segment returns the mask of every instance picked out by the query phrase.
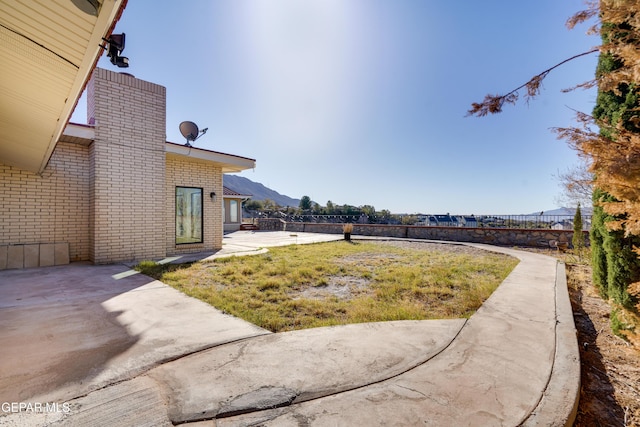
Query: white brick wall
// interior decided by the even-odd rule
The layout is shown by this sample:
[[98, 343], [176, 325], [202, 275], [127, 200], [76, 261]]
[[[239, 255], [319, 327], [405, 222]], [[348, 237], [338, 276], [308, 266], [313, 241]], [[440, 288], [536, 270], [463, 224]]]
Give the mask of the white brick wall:
[[97, 68], [87, 88], [89, 122], [95, 124], [95, 139], [90, 148], [91, 168], [91, 189], [90, 204], [92, 224], [91, 245], [91, 260], [97, 263], [110, 263], [119, 261], [161, 258], [165, 256], [165, 201], [164, 195], [165, 169], [165, 123], [166, 91], [164, 87], [137, 79], [131, 76]]
[[88, 147], [82, 145], [67, 143], [58, 143], [42, 176], [0, 163], [0, 245], [15, 245], [69, 242], [69, 257], [71, 261], [89, 260], [89, 162]]
[[[69, 261], [89, 260], [98, 263], [162, 258], [167, 255], [222, 248], [223, 227], [222, 212], [222, 169], [210, 162], [165, 153], [166, 91], [164, 87], [136, 79], [131, 76], [97, 68], [87, 87], [88, 122], [94, 125], [96, 139], [88, 146], [63, 142], [58, 143], [47, 167], [41, 176], [0, 163], [0, 268], [15, 268], [7, 264], [12, 258], [9, 249], [35, 250], [36, 246], [19, 248], [15, 245], [39, 245], [40, 259], [47, 262], [54, 243], [57, 251], [68, 244]], [[175, 186], [203, 187], [203, 244], [175, 245]], [[212, 192], [218, 194], [214, 202], [208, 195]]]
[[[165, 193], [167, 210], [166, 211], [166, 254], [172, 254], [189, 253], [222, 248], [223, 227], [222, 214], [222, 170], [211, 163], [187, 159], [179, 156], [167, 155], [166, 164], [166, 188]], [[203, 244], [186, 244], [176, 245], [175, 240], [175, 190], [176, 186], [195, 187], [203, 188]], [[210, 197], [211, 191], [216, 193], [216, 198], [213, 202]]]

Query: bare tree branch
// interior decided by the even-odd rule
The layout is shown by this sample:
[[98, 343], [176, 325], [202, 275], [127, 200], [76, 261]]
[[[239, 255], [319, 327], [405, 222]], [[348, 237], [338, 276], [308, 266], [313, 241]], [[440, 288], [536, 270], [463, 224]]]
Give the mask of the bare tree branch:
[[[590, 50], [573, 56], [562, 61], [534, 76], [528, 81], [504, 95], [486, 95], [483, 101], [479, 103], [472, 103], [472, 108], [467, 111], [467, 116], [473, 116], [482, 117], [490, 114], [494, 114], [502, 112], [502, 108], [505, 103], [510, 104], [515, 104], [519, 98], [519, 91], [525, 87], [527, 91], [525, 96], [526, 102], [540, 94], [540, 87], [543, 80], [550, 72], [568, 62], [573, 60], [600, 51], [600, 46]], [[581, 85], [576, 87], [582, 87]]]

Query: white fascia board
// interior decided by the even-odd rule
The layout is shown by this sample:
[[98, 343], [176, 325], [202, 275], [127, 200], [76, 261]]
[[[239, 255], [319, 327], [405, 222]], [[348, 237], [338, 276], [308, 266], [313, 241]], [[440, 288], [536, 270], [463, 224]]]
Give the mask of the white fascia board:
[[211, 162], [221, 167], [223, 173], [239, 172], [245, 170], [255, 168], [255, 160], [249, 158], [213, 151], [167, 142], [165, 148], [167, 154], [184, 157], [198, 161]]

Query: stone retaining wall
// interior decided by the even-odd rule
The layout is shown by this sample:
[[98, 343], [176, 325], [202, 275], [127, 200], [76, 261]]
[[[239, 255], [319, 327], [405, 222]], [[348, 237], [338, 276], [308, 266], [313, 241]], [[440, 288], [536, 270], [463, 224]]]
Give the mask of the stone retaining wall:
[[[481, 243], [505, 246], [542, 247], [546, 248], [550, 247], [550, 242], [554, 241], [571, 245], [573, 230], [529, 229], [477, 228], [455, 227], [440, 227], [368, 224], [354, 224], [352, 235], [378, 236], [391, 237]], [[323, 233], [332, 234], [342, 234], [342, 224], [322, 223], [297, 223], [287, 222], [277, 219], [258, 219], [259, 230]], [[589, 245], [589, 231], [583, 231], [585, 246]]]
[[[271, 218], [265, 219], [257, 219], [257, 224], [259, 229], [263, 231], [284, 231], [287, 227], [287, 223], [283, 220]], [[300, 231], [302, 230], [297, 230]]]

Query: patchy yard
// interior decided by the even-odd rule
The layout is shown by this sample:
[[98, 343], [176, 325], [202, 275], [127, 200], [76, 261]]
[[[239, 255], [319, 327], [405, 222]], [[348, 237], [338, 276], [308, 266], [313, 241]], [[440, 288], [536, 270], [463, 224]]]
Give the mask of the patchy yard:
[[158, 266], [142, 263], [142, 271], [157, 278], [187, 294], [205, 301], [223, 311], [275, 332], [342, 324], [380, 321], [455, 318], [468, 317], [482, 304], [518, 263], [514, 258], [460, 245], [400, 241], [356, 242], [334, 242], [271, 248], [267, 254], [243, 257], [234, 257], [179, 266]]

